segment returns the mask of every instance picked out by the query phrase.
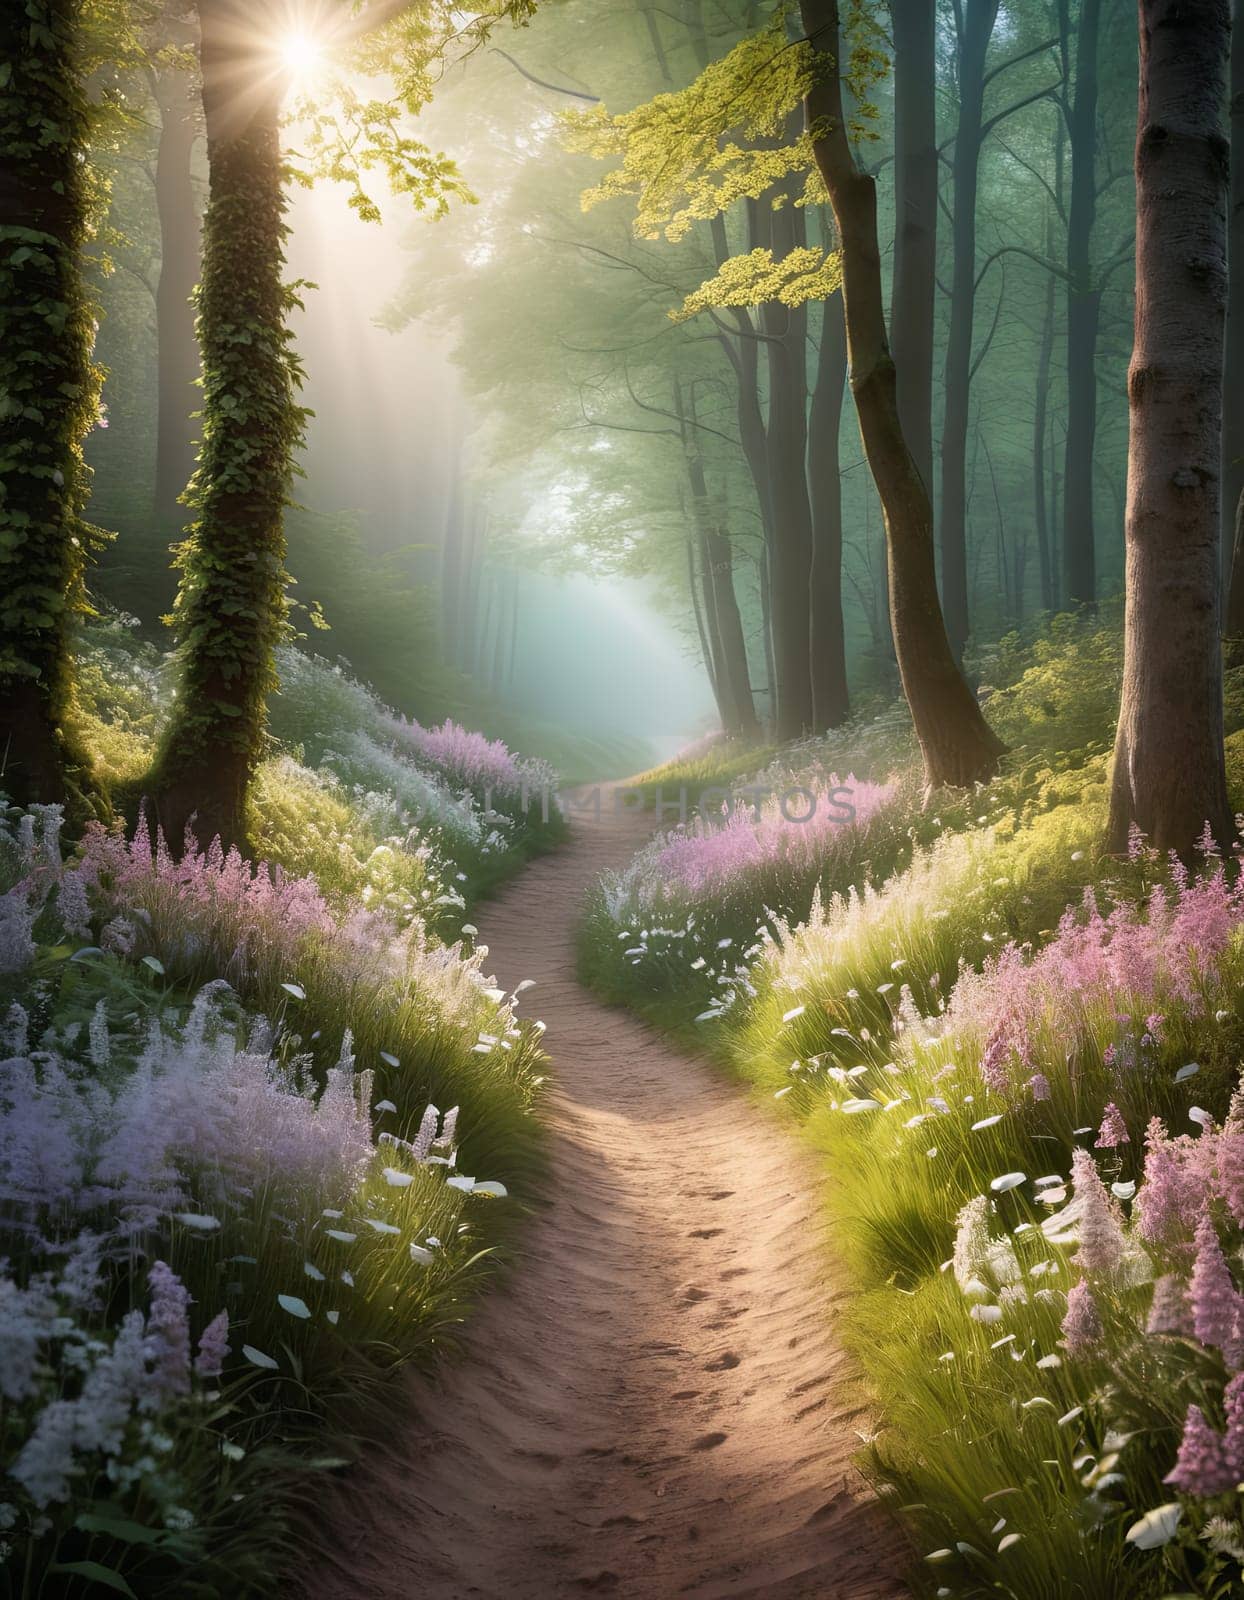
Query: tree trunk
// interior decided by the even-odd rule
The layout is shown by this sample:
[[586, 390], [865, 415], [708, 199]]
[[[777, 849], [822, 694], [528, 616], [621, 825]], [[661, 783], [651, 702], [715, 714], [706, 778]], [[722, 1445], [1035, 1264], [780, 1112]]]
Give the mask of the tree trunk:
[[706, 649], [706, 667], [716, 702], [723, 732], [728, 737], [737, 736], [737, 709], [723, 658], [715, 589], [712, 577], [712, 564], [707, 533], [702, 529], [697, 533], [698, 567], [703, 606], [702, 629], [702, 642]]
[[285, 202], [280, 136], [280, 86], [255, 51], [253, 13], [243, 0], [200, 0], [201, 60], [210, 178], [198, 320], [204, 379], [203, 443], [190, 497], [198, 517], [178, 555], [181, 576], [174, 614], [178, 630], [179, 691], [150, 783], [158, 818], [172, 849], [179, 849], [188, 824], [204, 845], [218, 836], [226, 846], [244, 843], [248, 786], [263, 745], [267, 695], [275, 685], [273, 653], [286, 619], [284, 515], [305, 414], [295, 401], [300, 374], [286, 322], [294, 297], [282, 282]]
[[1235, 0], [1231, 42], [1229, 91], [1231, 155], [1230, 201], [1228, 229], [1228, 298], [1224, 374], [1223, 451], [1223, 523], [1224, 591], [1229, 591], [1228, 622], [1233, 614], [1244, 614], [1244, 572], [1234, 561], [1236, 509], [1244, 488], [1244, 5]]
[[1234, 832], [1225, 784], [1221, 661], [1218, 631], [1222, 377], [1226, 291], [1226, 222], [1229, 152], [1220, 126], [1230, 29], [1227, 0], [1139, 0], [1140, 78], [1135, 166], [1137, 191], [1135, 339], [1129, 374], [1130, 432], [1126, 529], [1126, 606], [1124, 680], [1115, 752], [1109, 834], [1111, 848], [1122, 850], [1135, 824], [1156, 848], [1190, 857], [1206, 824], [1224, 847]]
[[449, 491], [440, 551], [440, 586], [442, 629], [442, 658], [448, 664], [456, 663], [461, 646], [460, 624], [463, 564], [464, 519], [461, 441], [456, 439], [449, 468]]
[[[768, 303], [760, 311], [768, 368], [769, 410], [767, 431], [768, 471], [774, 530], [771, 575], [777, 705], [776, 711], [777, 737], [782, 741], [798, 738], [813, 727], [809, 586], [812, 561], [812, 525], [806, 473], [807, 429], [807, 309]], [[795, 231], [802, 218], [789, 204], [772, 214], [772, 241], [775, 259], [783, 259], [801, 240]]]
[[73, 694], [69, 634], [73, 611], [81, 605], [89, 535], [81, 520], [90, 478], [82, 458], [82, 440], [97, 418], [99, 374], [92, 364], [93, 314], [81, 279], [80, 254], [86, 236], [85, 153], [88, 120], [75, 58], [82, 25], [81, 0], [32, 0], [6, 6], [0, 14], [0, 140], [4, 151], [0, 186], [0, 416], [0, 787], [17, 804], [58, 802], [86, 779], [87, 757], [73, 743], [63, 724]]
[[960, 659], [970, 631], [967, 566], [967, 512], [966, 455], [969, 421], [976, 278], [976, 213], [985, 85], [985, 62], [998, 11], [998, 0], [965, 0], [957, 45], [959, 108], [953, 158], [952, 278], [944, 382], [944, 414], [941, 450], [942, 476], [940, 533], [942, 561], [942, 590], [946, 629], [955, 659]]
[[[1038, 353], [1032, 441], [1032, 474], [1035, 529], [1036, 533], [1042, 610], [1052, 613], [1056, 604], [1050, 534], [1050, 510], [1047, 502], [1046, 451], [1048, 411], [1048, 394], [1054, 339], [1055, 279], [1047, 272], [1042, 327]], [[1052, 242], [1052, 223], [1047, 219], [1047, 252]]]
[[811, 613], [811, 673], [814, 729], [819, 732], [843, 724], [850, 714], [842, 598], [843, 524], [839, 445], [847, 357], [841, 293], [837, 293], [824, 302], [816, 379], [811, 402], [808, 459], [808, 477], [812, 512]]
[[927, 787], [987, 781], [995, 772], [1003, 746], [985, 721], [950, 648], [937, 592], [929, 494], [905, 442], [898, 414], [896, 375], [888, 344], [883, 306], [875, 181], [856, 165], [846, 132], [838, 67], [839, 21], [837, 0], [801, 0], [802, 21], [813, 48], [817, 75], [806, 100], [807, 122], [814, 131], [813, 150], [837, 219], [843, 254], [843, 295], [852, 388], [867, 457], [881, 500], [886, 521], [890, 616], [900, 674], [923, 755]]
[[196, 428], [191, 415], [200, 406], [196, 385], [200, 370], [192, 297], [199, 277], [200, 229], [192, 182], [191, 158], [198, 131], [195, 101], [188, 72], [174, 64], [163, 64], [152, 76], [152, 86], [161, 117], [156, 169], [156, 199], [161, 241], [161, 265], [156, 297], [158, 369], [157, 376], [157, 436], [154, 511], [162, 530], [172, 530], [181, 520], [179, 501], [194, 471]]
[[1096, 604], [1093, 487], [1094, 445], [1096, 426], [1096, 358], [1101, 292], [1093, 277], [1092, 240], [1096, 206], [1096, 158], [1100, 0], [1081, 0], [1077, 32], [1075, 86], [1068, 124], [1071, 169], [1067, 240], [1067, 368], [1068, 402], [1064, 487], [1064, 594], [1071, 606]]
[[936, 138], [935, 0], [890, 0], [894, 48], [895, 242], [891, 308], [891, 335], [897, 378], [899, 415], [908, 446], [930, 496], [933, 491], [932, 398], [935, 317], [936, 235], [939, 172]]
[[752, 742], [758, 741], [760, 730], [752, 693], [745, 635], [733, 580], [733, 549], [728, 535], [713, 531], [707, 537], [707, 552], [721, 655], [721, 666], [732, 704], [737, 735]]
[[508, 656], [506, 672], [506, 683], [512, 684], [515, 677], [517, 658], [517, 648], [519, 621], [520, 573], [515, 569], [512, 583]]

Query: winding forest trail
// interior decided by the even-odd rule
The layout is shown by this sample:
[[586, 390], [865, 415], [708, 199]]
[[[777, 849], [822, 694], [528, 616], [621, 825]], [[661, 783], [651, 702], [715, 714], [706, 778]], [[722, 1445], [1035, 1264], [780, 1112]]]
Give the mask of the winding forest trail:
[[389, 1439], [352, 1472], [327, 1506], [307, 1590], [310, 1600], [535, 1600], [605, 1591], [632, 1600], [750, 1596], [773, 1600], [892, 1600], [906, 1592], [896, 1577], [897, 1544], [851, 1464], [865, 1419], [852, 1406], [849, 1364], [832, 1339], [836, 1289], [826, 1281], [815, 1163], [708, 1066], [675, 1052], [647, 1025], [599, 1003], [575, 981], [575, 928], [586, 888], [598, 872], [629, 860], [650, 824], [630, 815], [575, 820], [569, 844], [534, 863], [483, 912], [480, 929], [501, 984], [535, 978], [528, 1014], [544, 1017], [557, 1080], [545, 1110], [553, 1127], [550, 1199], [525, 1228], [518, 1265], [470, 1319], [464, 1356], [434, 1379], [411, 1375]]

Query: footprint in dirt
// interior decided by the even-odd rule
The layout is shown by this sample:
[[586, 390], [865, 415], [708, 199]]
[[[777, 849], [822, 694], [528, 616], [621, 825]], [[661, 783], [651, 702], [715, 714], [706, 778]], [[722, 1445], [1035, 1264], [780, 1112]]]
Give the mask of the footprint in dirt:
[[712, 1372], [731, 1370], [739, 1366], [742, 1358], [737, 1354], [727, 1351], [706, 1364], [704, 1370]]
[[692, 1447], [694, 1450], [702, 1452], [715, 1449], [727, 1441], [728, 1435], [723, 1432], [712, 1432], [702, 1436], [696, 1440]]
[[682, 1304], [689, 1305], [699, 1304], [710, 1297], [709, 1291], [693, 1286], [688, 1286], [681, 1291]]

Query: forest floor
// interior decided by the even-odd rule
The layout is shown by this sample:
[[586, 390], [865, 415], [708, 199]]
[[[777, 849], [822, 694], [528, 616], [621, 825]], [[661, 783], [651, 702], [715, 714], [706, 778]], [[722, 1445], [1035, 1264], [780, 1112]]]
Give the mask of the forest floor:
[[575, 928], [590, 881], [629, 860], [652, 824], [644, 816], [604, 814], [599, 822], [576, 815], [569, 844], [529, 865], [480, 917], [490, 969], [506, 987], [532, 977], [532, 1012], [544, 1018], [556, 1079], [546, 1104], [552, 1147], [547, 1199], [526, 1226], [514, 1268], [469, 1322], [463, 1355], [432, 1377], [412, 1374], [391, 1398], [392, 1427], [321, 1508], [313, 1567], [303, 1580], [309, 1600], [528, 1599], [604, 1591], [645, 1600], [759, 1595], [771, 1600], [888, 1600], [901, 1595], [901, 1545], [851, 1463], [868, 1424], [847, 1358], [834, 1341], [835, 1308], [845, 1293], [828, 1275], [816, 1161], [711, 1066], [677, 1052], [645, 1024], [601, 1004], [576, 982]]

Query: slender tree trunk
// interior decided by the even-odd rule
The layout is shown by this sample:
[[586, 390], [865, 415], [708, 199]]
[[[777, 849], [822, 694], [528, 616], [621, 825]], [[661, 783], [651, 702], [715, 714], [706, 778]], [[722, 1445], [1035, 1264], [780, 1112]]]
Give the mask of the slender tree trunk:
[[475, 671], [481, 681], [487, 676], [489, 645], [492, 634], [494, 603], [499, 604], [499, 578], [493, 573], [487, 582], [481, 580], [481, 586], [484, 592], [484, 609], [479, 631], [478, 654], [475, 664]]
[[900, 420], [914, 460], [931, 496], [933, 491], [932, 394], [934, 352], [938, 159], [936, 139], [935, 0], [890, 0], [894, 48], [895, 163], [894, 174], [896, 223], [891, 309], [892, 345], [896, 369]]
[[82, 440], [96, 419], [99, 375], [92, 363], [92, 310], [81, 279], [80, 254], [86, 236], [85, 153], [87, 118], [76, 59], [82, 24], [81, 0], [28, 0], [0, 11], [0, 224], [0, 475], [0, 788], [17, 804], [58, 802], [86, 779], [87, 758], [66, 732], [64, 719], [73, 695], [69, 635], [72, 613], [82, 603], [88, 536], [81, 519], [90, 480], [82, 458]]
[[[813, 727], [809, 587], [812, 559], [811, 513], [805, 465], [807, 446], [807, 306], [791, 308], [772, 302], [760, 309], [768, 369], [769, 410], [767, 431], [768, 471], [774, 528], [771, 569], [777, 704], [777, 735], [780, 740], [796, 739]], [[774, 259], [781, 259], [802, 240], [795, 231], [802, 219], [789, 204], [771, 215]]]
[[707, 553], [721, 655], [722, 672], [729, 690], [738, 736], [753, 742], [758, 741], [760, 730], [752, 693], [745, 635], [733, 580], [733, 549], [728, 535], [713, 531], [707, 537]]
[[282, 281], [285, 222], [284, 167], [279, 135], [280, 91], [265, 63], [256, 61], [253, 14], [241, 0], [200, 0], [201, 58], [209, 172], [198, 324], [204, 376], [203, 446], [191, 493], [197, 519], [178, 557], [182, 574], [175, 609], [179, 640], [179, 691], [150, 783], [159, 821], [175, 850], [188, 823], [203, 844], [218, 836], [226, 846], [244, 841], [248, 782], [262, 748], [268, 692], [275, 686], [273, 651], [286, 620], [284, 515], [305, 414], [295, 400], [299, 374], [285, 321], [293, 299]]
[[944, 380], [944, 412], [941, 451], [942, 473], [941, 514], [942, 591], [946, 629], [956, 659], [960, 659], [970, 631], [967, 568], [967, 514], [966, 455], [970, 415], [970, 393], [977, 262], [976, 215], [980, 152], [982, 147], [986, 57], [998, 13], [998, 0], [965, 0], [957, 45], [959, 104], [953, 160], [952, 279]]
[[505, 614], [504, 593], [499, 580], [496, 586], [496, 624], [490, 685], [490, 691], [493, 699], [499, 699], [502, 691], [505, 635]]
[[[1032, 469], [1034, 524], [1036, 533], [1042, 609], [1047, 612], [1055, 610], [1054, 571], [1050, 544], [1050, 518], [1047, 500], [1047, 470], [1046, 466], [1048, 395], [1054, 340], [1055, 282], [1053, 275], [1047, 272], [1041, 336], [1038, 350], [1032, 443]], [[1047, 252], [1052, 243], [1052, 223], [1047, 219]]]
[[1101, 296], [1093, 271], [1092, 242], [1096, 204], [1096, 158], [1100, 0], [1081, 0], [1076, 40], [1075, 86], [1069, 120], [1071, 172], [1067, 238], [1067, 366], [1068, 404], [1064, 491], [1064, 593], [1070, 606], [1096, 604], [1096, 568], [1094, 538], [1093, 476], [1097, 404], [1096, 357]]
[[767, 543], [761, 551], [757, 565], [762, 628], [765, 654], [767, 690], [767, 714], [766, 725], [772, 735], [776, 733], [776, 687], [777, 677], [773, 638], [772, 597], [771, 590], [771, 548]]
[[156, 197], [161, 240], [161, 265], [156, 297], [157, 333], [157, 436], [154, 511], [161, 528], [172, 528], [181, 521], [180, 499], [194, 470], [196, 428], [191, 415], [200, 406], [196, 385], [200, 370], [192, 300], [199, 275], [200, 228], [192, 181], [192, 154], [198, 131], [197, 109], [188, 71], [174, 64], [163, 64], [150, 78], [161, 118], [156, 169]]
[[506, 683], [513, 684], [516, 672], [519, 623], [520, 579], [519, 571], [515, 570], [512, 581], [508, 659], [506, 674]]
[[1230, 57], [1230, 117], [1231, 167], [1228, 248], [1229, 277], [1224, 376], [1223, 451], [1223, 523], [1224, 591], [1230, 594], [1227, 623], [1234, 617], [1244, 626], [1244, 571], [1234, 561], [1236, 509], [1244, 489], [1244, 5], [1234, 0]]
[[701, 657], [724, 731], [725, 723], [717, 682], [711, 641], [709, 636], [696, 557], [696, 542], [689, 534], [685, 540], [686, 548], [689, 592], [700, 645]]
[[808, 473], [812, 517], [811, 610], [811, 671], [814, 727], [817, 732], [843, 724], [850, 714], [842, 598], [843, 522], [839, 446], [847, 357], [841, 293], [824, 301], [816, 378], [810, 410]]
[[855, 164], [845, 126], [839, 70], [839, 20], [837, 0], [801, 0], [801, 16], [814, 53], [816, 78], [808, 94], [806, 110], [815, 156], [837, 219], [843, 254], [843, 291], [851, 381], [867, 458], [881, 498], [886, 522], [891, 625], [900, 673], [924, 760], [927, 787], [985, 781], [995, 773], [1002, 746], [985, 721], [950, 648], [937, 592], [929, 494], [905, 442], [898, 414], [895, 367], [888, 345], [883, 306], [875, 181]]
[[456, 663], [461, 645], [459, 627], [463, 578], [464, 496], [462, 475], [461, 442], [457, 440], [451, 456], [448, 500], [440, 554], [440, 584], [442, 624], [446, 634], [442, 641], [442, 657], [447, 664]]
[[1130, 436], [1126, 530], [1126, 609], [1124, 680], [1115, 752], [1109, 836], [1113, 849], [1126, 847], [1130, 826], [1138, 826], [1153, 846], [1190, 856], [1206, 824], [1224, 846], [1234, 833], [1225, 784], [1221, 658], [1218, 631], [1222, 377], [1226, 290], [1229, 153], [1221, 128], [1230, 27], [1227, 0], [1139, 0], [1140, 76], [1136, 154], [1137, 209], [1135, 341], [1129, 374]]
[[717, 607], [717, 596], [712, 574], [712, 563], [707, 532], [702, 527], [697, 535], [700, 583], [703, 600], [703, 628], [708, 651], [707, 665], [723, 731], [728, 738], [738, 736], [737, 706], [724, 660]]

